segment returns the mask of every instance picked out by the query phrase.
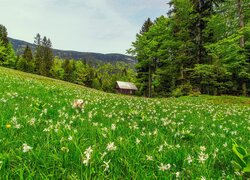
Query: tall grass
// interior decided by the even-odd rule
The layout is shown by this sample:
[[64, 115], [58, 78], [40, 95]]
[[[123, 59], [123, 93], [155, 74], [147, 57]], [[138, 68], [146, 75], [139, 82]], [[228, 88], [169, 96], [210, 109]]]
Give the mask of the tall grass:
[[[105, 93], [80, 86], [35, 75], [28, 74], [0, 67], [0, 123], [1, 127], [0, 140], [0, 179], [117, 179], [198, 179], [241, 178], [241, 172], [235, 172], [231, 163], [233, 157], [232, 150], [232, 139], [246, 147], [250, 147], [250, 107], [248, 98], [226, 97], [212, 97], [208, 96], [160, 99], [150, 99], [118, 95]], [[85, 99], [86, 105], [82, 111], [71, 108], [73, 100], [78, 98]]]

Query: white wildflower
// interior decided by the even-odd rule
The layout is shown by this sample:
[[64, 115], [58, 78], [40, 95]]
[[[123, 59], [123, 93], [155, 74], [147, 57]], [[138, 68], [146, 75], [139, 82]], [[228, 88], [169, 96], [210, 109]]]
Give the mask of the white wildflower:
[[68, 153], [69, 151], [70, 150], [66, 147], [62, 147], [61, 150], [62, 151]]
[[107, 155], [107, 154], [106, 150], [105, 152], [101, 154], [100, 152], [101, 156], [101, 159], [105, 158], [103, 157]]
[[160, 171], [162, 171], [169, 170], [171, 167], [171, 165], [169, 164], [164, 165], [162, 162], [160, 166], [158, 166], [158, 167]]
[[23, 152], [27, 152], [33, 149], [30, 145], [29, 147], [25, 142], [23, 145]]
[[15, 123], [14, 128], [19, 129], [22, 127], [21, 124], [16, 124]]
[[153, 157], [149, 155], [146, 155], [146, 159], [149, 161], [153, 161]]
[[110, 160], [107, 162], [104, 161], [104, 165], [105, 167], [104, 171], [108, 171], [109, 167]]
[[204, 152], [200, 152], [199, 155], [198, 161], [203, 164], [208, 158], [209, 157], [208, 154], [202, 153]]
[[36, 120], [34, 119], [36, 118], [33, 118], [29, 120], [28, 123], [33, 126], [34, 125]]
[[206, 151], [206, 147], [204, 146], [200, 146], [200, 150], [202, 151]]
[[114, 124], [111, 125], [111, 130], [115, 130], [116, 129], [116, 125]]
[[178, 143], [176, 146], [177, 150], [178, 149], [181, 147]]
[[87, 166], [89, 165], [90, 158], [91, 160], [91, 155], [93, 151], [92, 147], [91, 146], [87, 148], [84, 153], [85, 154], [85, 158], [83, 160], [83, 165], [84, 163], [86, 167]]
[[74, 137], [70, 136], [68, 138], [69, 141], [73, 140], [73, 138]]
[[180, 177], [180, 172], [177, 172], [175, 173], [176, 177]]
[[136, 138], [136, 144], [138, 144], [142, 141], [140, 139]]
[[109, 151], [113, 151], [117, 149], [117, 148], [114, 144], [114, 142], [110, 142], [107, 146], [106, 149]]
[[203, 176], [201, 176], [201, 180], [205, 180], [207, 179]]
[[163, 145], [159, 145], [161, 146], [158, 148], [158, 150], [160, 153], [163, 149]]
[[189, 164], [193, 162], [193, 157], [189, 155], [186, 160], [187, 160]]

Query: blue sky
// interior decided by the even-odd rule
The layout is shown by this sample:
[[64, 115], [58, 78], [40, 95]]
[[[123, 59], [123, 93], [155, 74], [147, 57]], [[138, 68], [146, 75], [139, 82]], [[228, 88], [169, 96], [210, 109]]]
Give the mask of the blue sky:
[[0, 13], [0, 23], [7, 27], [9, 36], [15, 38], [31, 42], [33, 42], [34, 37], [38, 32], [43, 36], [45, 35], [51, 39], [54, 48], [60, 49], [71, 50], [86, 52], [115, 53], [125, 53], [126, 49], [130, 48], [131, 44], [135, 39], [135, 35], [140, 29], [144, 21], [149, 17], [153, 19], [161, 15], [166, 15], [168, 9], [167, 0], [1, 0]]

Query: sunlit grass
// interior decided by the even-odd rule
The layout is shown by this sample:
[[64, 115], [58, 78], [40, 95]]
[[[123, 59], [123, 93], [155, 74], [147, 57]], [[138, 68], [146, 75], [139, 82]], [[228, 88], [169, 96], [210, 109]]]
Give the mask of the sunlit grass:
[[[24, 73], [0, 67], [0, 123], [1, 127], [0, 142], [0, 179], [18, 179], [22, 178], [49, 179], [82, 179], [86, 178], [127, 179], [153, 179], [157, 178], [164, 179], [174, 178], [197, 179], [239, 178], [232, 168], [231, 161], [233, 157], [231, 149], [233, 139], [239, 144], [250, 147], [250, 98], [224, 96], [220, 97], [205, 96], [162, 99], [150, 99], [118, 95], [105, 93], [80, 86], [39, 76]], [[85, 107], [81, 112], [72, 108], [72, 101], [79, 98], [84, 99], [86, 103]]]

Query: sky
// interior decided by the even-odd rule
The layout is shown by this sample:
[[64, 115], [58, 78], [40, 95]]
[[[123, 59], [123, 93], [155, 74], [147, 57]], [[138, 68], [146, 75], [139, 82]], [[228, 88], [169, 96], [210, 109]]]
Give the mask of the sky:
[[51, 39], [53, 48], [57, 49], [78, 51], [83, 52], [114, 53], [120, 53], [125, 54], [126, 50], [130, 48], [132, 43], [135, 39], [136, 35], [140, 30], [145, 20], [149, 17], [153, 20], [162, 15], [166, 15], [169, 8], [167, 4], [168, 0], [0, 0], [0, 24], [4, 25], [8, 31], [8, 36], [13, 38], [22, 40], [33, 43], [35, 35], [38, 33]]

